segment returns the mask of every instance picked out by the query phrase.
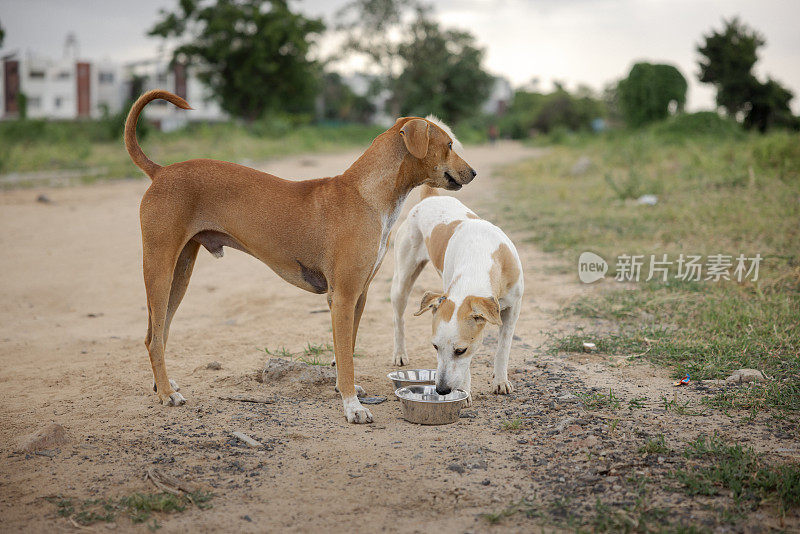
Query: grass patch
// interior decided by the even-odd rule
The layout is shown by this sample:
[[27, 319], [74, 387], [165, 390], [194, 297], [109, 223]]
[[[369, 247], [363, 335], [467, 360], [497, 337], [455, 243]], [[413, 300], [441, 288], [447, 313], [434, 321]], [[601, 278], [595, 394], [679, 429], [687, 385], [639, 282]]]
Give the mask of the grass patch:
[[524, 424], [523, 420], [520, 418], [515, 418], [513, 419], [509, 419], [505, 421], [501, 424], [501, 430], [506, 431], [517, 431], [523, 428]]
[[616, 410], [620, 408], [621, 404], [621, 401], [610, 388], [608, 395], [601, 392], [584, 393], [580, 392], [576, 394], [582, 401], [586, 409], [591, 411], [598, 410]]
[[134, 523], [146, 523], [152, 518], [152, 523], [148, 525], [151, 529], [158, 529], [159, 525], [153, 516], [154, 513], [165, 514], [184, 512], [191, 505], [203, 510], [213, 507], [210, 502], [213, 497], [211, 493], [199, 491], [181, 496], [165, 493], [136, 493], [116, 499], [97, 499], [79, 500], [67, 497], [59, 496], [48, 497], [46, 500], [57, 507], [56, 515], [70, 518], [80, 525], [85, 526], [100, 522], [112, 523], [117, 521], [118, 517], [123, 516], [129, 519]]
[[671, 449], [667, 445], [663, 434], [659, 434], [657, 437], [648, 439], [644, 446], [639, 448], [639, 453], [644, 454], [663, 454], [670, 453]]
[[[153, 131], [141, 140], [143, 151], [154, 161], [163, 165], [194, 158], [211, 158], [248, 164], [291, 154], [331, 151], [347, 147], [366, 147], [383, 129], [374, 126], [358, 125], [345, 125], [271, 124], [258, 122], [249, 125], [232, 121], [223, 123], [191, 124], [183, 129], [167, 133]], [[140, 176], [142, 172], [131, 163], [122, 141], [122, 125], [119, 123], [119, 135], [107, 133], [109, 126], [101, 121], [55, 122], [25, 120], [0, 122], [0, 174], [69, 170], [86, 172], [84, 181], [109, 178]]]
[[[329, 366], [334, 357], [334, 347], [330, 342], [324, 343], [315, 343], [307, 342], [305, 347], [298, 352], [291, 352], [283, 346], [275, 349], [264, 348], [265, 353], [269, 356], [293, 359], [309, 365]], [[356, 358], [360, 358], [364, 355], [357, 351], [352, 355]]]
[[757, 509], [762, 501], [775, 502], [783, 515], [789, 510], [800, 506], [800, 464], [790, 464], [775, 466], [767, 465], [751, 448], [744, 448], [740, 445], [728, 445], [716, 433], [713, 437], [701, 436], [686, 446], [684, 455], [691, 460], [691, 465], [686, 469], [677, 470], [674, 477], [682, 486], [682, 490], [690, 496], [699, 495], [712, 496], [728, 493], [733, 499], [735, 508], [740, 511]]
[[[800, 136], [790, 133], [723, 135], [715, 130], [689, 136], [682, 125], [669, 124], [639, 132], [614, 133], [567, 146], [555, 146], [542, 157], [507, 168], [501, 211], [504, 226], [524, 233], [546, 251], [557, 253], [573, 267], [582, 251], [594, 251], [610, 263], [604, 289], [590, 297], [584, 297], [568, 306], [564, 313], [618, 323], [613, 332], [600, 334], [579, 333], [554, 340], [555, 350], [581, 351], [583, 341], [595, 342], [602, 353], [643, 357], [672, 369], [676, 378], [689, 372], [693, 380], [720, 379], [739, 368], [759, 368], [774, 380], [729, 391], [712, 399], [707, 405], [732, 410], [800, 411], [800, 271]], [[704, 265], [713, 254], [762, 256], [758, 280], [682, 281], [675, 278], [679, 255], [699, 255]], [[618, 270], [616, 258], [624, 254], [645, 256], [639, 283], [622, 285], [612, 281]], [[666, 281], [657, 276], [647, 283], [652, 254], [659, 261], [664, 253], [671, 260]], [[633, 199], [644, 194], [658, 195], [656, 206], [638, 205]], [[583, 156], [593, 162], [585, 171], [572, 173], [572, 166]]]

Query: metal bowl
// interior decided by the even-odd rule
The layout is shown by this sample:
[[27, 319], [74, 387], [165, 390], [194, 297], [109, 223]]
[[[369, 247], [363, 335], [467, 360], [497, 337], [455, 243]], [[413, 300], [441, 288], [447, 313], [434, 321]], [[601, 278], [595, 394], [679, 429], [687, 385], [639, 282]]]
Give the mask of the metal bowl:
[[460, 411], [468, 395], [463, 390], [454, 390], [446, 395], [440, 395], [436, 393], [434, 385], [415, 385], [396, 389], [395, 394], [400, 400], [404, 417], [409, 422], [426, 425], [437, 425], [453, 423], [458, 420]]
[[435, 384], [436, 376], [436, 369], [412, 369], [410, 370], [397, 370], [390, 373], [387, 376], [394, 384], [395, 389], [416, 385]]

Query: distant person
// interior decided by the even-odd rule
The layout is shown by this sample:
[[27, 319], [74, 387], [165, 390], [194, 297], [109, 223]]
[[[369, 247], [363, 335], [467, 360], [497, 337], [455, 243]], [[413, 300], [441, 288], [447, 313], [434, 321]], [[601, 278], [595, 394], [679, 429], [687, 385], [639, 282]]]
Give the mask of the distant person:
[[497, 126], [493, 124], [489, 126], [488, 131], [488, 135], [490, 142], [490, 143], [494, 144], [497, 140], [499, 136], [499, 132]]

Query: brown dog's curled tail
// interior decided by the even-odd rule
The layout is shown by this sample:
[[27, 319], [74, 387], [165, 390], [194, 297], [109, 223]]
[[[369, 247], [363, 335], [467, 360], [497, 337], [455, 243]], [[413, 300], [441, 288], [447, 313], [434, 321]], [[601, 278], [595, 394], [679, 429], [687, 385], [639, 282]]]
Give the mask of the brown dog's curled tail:
[[440, 196], [439, 192], [434, 188], [424, 183], [420, 188], [420, 200], [423, 200], [429, 197], [434, 196]]
[[124, 138], [126, 148], [133, 162], [141, 169], [152, 179], [154, 175], [161, 167], [146, 156], [139, 145], [136, 136], [136, 127], [139, 116], [146, 105], [153, 100], [162, 99], [167, 101], [182, 109], [190, 110], [192, 109], [184, 99], [174, 94], [164, 90], [152, 90], [141, 96], [133, 105], [129, 113], [126, 121]]

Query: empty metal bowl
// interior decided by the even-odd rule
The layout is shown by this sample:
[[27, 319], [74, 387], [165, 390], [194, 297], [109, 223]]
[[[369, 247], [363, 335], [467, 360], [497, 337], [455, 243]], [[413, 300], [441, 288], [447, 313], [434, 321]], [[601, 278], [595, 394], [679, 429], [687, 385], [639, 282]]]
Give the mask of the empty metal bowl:
[[435, 384], [436, 376], [436, 370], [432, 369], [413, 369], [411, 370], [397, 370], [390, 373], [387, 376], [394, 384], [395, 389], [415, 385]]
[[467, 397], [467, 393], [461, 390], [454, 390], [446, 395], [440, 395], [436, 393], [434, 385], [415, 385], [396, 389], [395, 394], [400, 400], [404, 417], [409, 422], [426, 425], [437, 425], [453, 423], [458, 420], [460, 411]]

